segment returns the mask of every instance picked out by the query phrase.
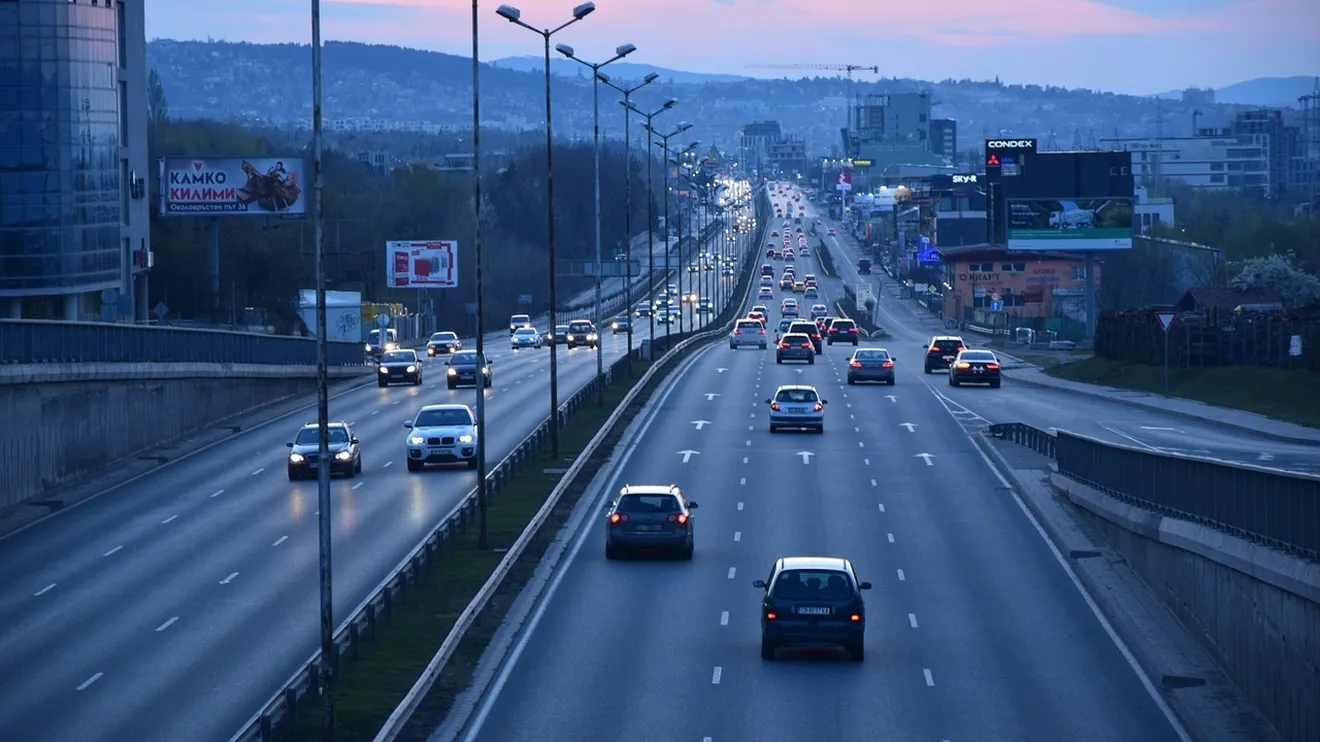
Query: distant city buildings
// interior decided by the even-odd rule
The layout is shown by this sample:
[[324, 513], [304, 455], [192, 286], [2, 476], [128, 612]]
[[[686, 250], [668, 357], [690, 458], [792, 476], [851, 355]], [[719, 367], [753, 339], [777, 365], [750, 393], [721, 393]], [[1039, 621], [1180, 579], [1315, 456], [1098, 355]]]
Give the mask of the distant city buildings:
[[739, 139], [739, 160], [745, 172], [767, 174], [772, 166], [769, 154], [771, 144], [779, 141], [782, 136], [782, 131], [778, 121], [762, 121], [748, 124], [742, 128]]

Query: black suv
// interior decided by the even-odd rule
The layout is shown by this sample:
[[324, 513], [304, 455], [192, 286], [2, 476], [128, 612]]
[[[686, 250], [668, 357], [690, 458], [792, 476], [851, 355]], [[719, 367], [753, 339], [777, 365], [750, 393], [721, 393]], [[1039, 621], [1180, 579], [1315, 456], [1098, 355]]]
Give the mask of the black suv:
[[816, 323], [809, 320], [799, 320], [794, 322], [785, 330], [785, 334], [796, 333], [804, 334], [811, 338], [811, 342], [816, 353], [818, 355], [823, 353], [823, 344], [820, 330]]
[[593, 323], [586, 320], [574, 320], [569, 323], [566, 345], [569, 350], [578, 346], [583, 346], [593, 349], [597, 346], [598, 337]]
[[856, 347], [859, 343], [859, 332], [855, 321], [847, 318], [836, 318], [829, 324], [827, 332], [827, 341], [830, 346], [838, 343], [850, 343]]
[[798, 556], [781, 558], [775, 562], [767, 579], [754, 581], [753, 586], [764, 590], [760, 620], [762, 629], [761, 656], [763, 660], [775, 660], [777, 649], [793, 647], [843, 647], [855, 663], [864, 661], [865, 605], [860, 591], [872, 589], [870, 582], [859, 582], [851, 563], [843, 558]]
[[[362, 471], [361, 451], [358, 439], [348, 422], [328, 422], [328, 439], [329, 467], [331, 476], [338, 474], [352, 478]], [[314, 423], [307, 423], [300, 429], [295, 439], [287, 444], [290, 451], [287, 461], [288, 480], [317, 477], [319, 466], [319, 426]]]
[[960, 336], [934, 336], [928, 344], [922, 347], [925, 351], [924, 372], [929, 374], [938, 369], [943, 370], [948, 369], [958, 353], [966, 349], [966, 344]]

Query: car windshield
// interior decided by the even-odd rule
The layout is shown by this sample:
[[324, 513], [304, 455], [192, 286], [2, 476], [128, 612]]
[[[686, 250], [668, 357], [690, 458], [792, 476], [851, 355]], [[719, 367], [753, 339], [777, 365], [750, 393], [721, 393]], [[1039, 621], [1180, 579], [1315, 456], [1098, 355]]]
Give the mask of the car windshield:
[[569, 327], [571, 332], [591, 332], [592, 327], [589, 323], [583, 322], [570, 323]]
[[477, 362], [477, 357], [475, 351], [469, 351], [467, 352], [461, 352], [454, 355], [451, 360], [451, 365], [475, 365]]
[[888, 352], [884, 350], [861, 350], [854, 353], [854, 359], [860, 361], [882, 361], [889, 360], [890, 357]]
[[439, 332], [441, 333], [436, 333], [431, 336], [431, 342], [453, 342], [457, 340], [456, 334], [451, 332]]
[[788, 329], [793, 324], [793, 320], [781, 320], [777, 330], [782, 333]]
[[382, 363], [393, 363], [412, 362], [416, 361], [416, 356], [414, 352], [410, 350], [402, 350], [400, 351], [389, 351], [382, 356]]
[[775, 581], [772, 592], [773, 597], [790, 600], [846, 600], [853, 595], [847, 573], [837, 570], [788, 570], [780, 573]]
[[665, 494], [629, 494], [621, 497], [616, 508], [617, 512], [633, 514], [656, 513], [677, 513], [682, 511], [676, 496]]
[[986, 351], [964, 351], [959, 355], [959, 359], [963, 361], [988, 362], [993, 362], [997, 359], [992, 352]]
[[529, 315], [513, 315], [510, 320], [511, 324], [523, 324], [528, 323], [530, 319]]
[[[300, 430], [295, 442], [298, 445], [316, 445], [319, 439], [318, 432], [318, 427], [305, 427]], [[328, 430], [329, 436], [330, 445], [349, 443], [349, 436], [347, 430], [341, 426], [330, 426]]]
[[425, 409], [419, 412], [413, 424], [413, 428], [459, 426], [467, 426], [472, 424], [471, 412], [464, 408], [447, 408], [443, 409]]
[[776, 401], [780, 402], [801, 403], [813, 403], [818, 401], [818, 397], [817, 392], [813, 389], [781, 389], [777, 394]]

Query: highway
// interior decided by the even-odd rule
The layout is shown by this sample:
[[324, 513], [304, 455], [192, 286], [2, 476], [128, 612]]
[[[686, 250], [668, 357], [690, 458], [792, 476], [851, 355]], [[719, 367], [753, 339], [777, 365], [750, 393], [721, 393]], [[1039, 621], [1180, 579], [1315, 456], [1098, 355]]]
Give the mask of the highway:
[[[945, 404], [909, 365], [901, 370], [897, 386], [846, 386], [847, 347], [828, 347], [814, 365], [775, 365], [773, 351], [732, 350], [717, 342], [701, 354], [649, 408], [639, 435], [604, 482], [607, 497], [624, 484], [677, 484], [695, 501], [696, 555], [692, 562], [644, 559], [605, 561], [601, 517], [590, 516], [533, 619], [476, 715], [466, 742], [533, 740], [668, 742], [883, 740], [922, 742], [1020, 742], [1024, 740], [1085, 740], [1089, 742], [1166, 742], [1181, 738], [1150, 691], [1095, 615], [1037, 529], [1008, 494]], [[767, 575], [774, 559], [789, 555], [846, 556], [875, 588], [868, 593], [867, 661], [857, 665], [830, 651], [782, 653], [775, 663], [759, 658], [759, 591], [750, 583]], [[768, 433], [765, 399], [784, 383], [813, 383], [828, 401], [825, 434]]]
[[[893, 336], [883, 342], [912, 373], [913, 379], [933, 386], [968, 429], [980, 429], [992, 423], [1019, 422], [1045, 430], [1059, 429], [1127, 446], [1213, 458], [1231, 462], [1320, 474], [1320, 459], [1313, 446], [1287, 442], [1155, 410], [1117, 404], [1107, 400], [1034, 385], [1015, 384], [1008, 369], [1001, 389], [993, 390], [982, 387], [948, 387], [947, 372], [938, 371], [928, 377], [922, 374], [923, 347], [935, 333], [944, 333], [938, 321], [916, 316], [913, 303], [897, 298], [895, 283], [877, 267], [873, 275], [865, 277], [879, 300], [878, 323]], [[821, 280], [824, 288], [841, 291], [844, 280], [854, 286], [863, 280], [855, 271], [859, 253], [855, 242], [847, 236], [827, 236], [823, 227], [819, 237], [826, 242], [842, 278]], [[965, 341], [976, 345], [984, 339], [974, 333], [964, 333]], [[808, 213], [814, 222], [817, 211], [809, 204]]]
[[[0, 676], [6, 679], [0, 698], [0, 739], [51, 742], [102, 740], [161, 742], [227, 740], [318, 647], [317, 483], [286, 481], [286, 443], [316, 412], [310, 407], [290, 417], [245, 432], [0, 540], [0, 560], [8, 574], [0, 588]], [[405, 422], [424, 404], [475, 401], [475, 389], [446, 390], [442, 359], [426, 362], [424, 384], [418, 387], [362, 387], [331, 399], [330, 418], [350, 420], [363, 444], [364, 473], [357, 478], [332, 480], [336, 623], [346, 616], [475, 484], [475, 474], [464, 468], [408, 473], [404, 465]], [[493, 466], [548, 415], [548, 349], [510, 351], [506, 331], [487, 340], [495, 384], [487, 393], [488, 458]], [[597, 370], [594, 351], [560, 347], [558, 376], [561, 401], [589, 382]], [[601, 328], [607, 365], [626, 351], [626, 337]], [[646, 322], [636, 322], [635, 345], [648, 335]]]

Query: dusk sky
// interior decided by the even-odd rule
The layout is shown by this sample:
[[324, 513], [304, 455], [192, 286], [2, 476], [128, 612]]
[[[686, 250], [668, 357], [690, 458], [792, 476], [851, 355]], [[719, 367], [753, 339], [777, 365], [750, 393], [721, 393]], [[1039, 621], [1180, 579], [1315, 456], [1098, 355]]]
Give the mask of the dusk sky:
[[[1099, 89], [1145, 95], [1189, 86], [1218, 87], [1257, 77], [1320, 74], [1320, 0], [934, 0], [930, 2], [860, 2], [856, 0], [597, 0], [597, 12], [554, 40], [572, 45], [587, 59], [602, 59], [622, 42], [639, 47], [629, 61], [685, 70], [770, 77], [825, 73], [748, 69], [747, 64], [851, 64], [880, 66], [883, 75], [924, 79], [969, 78]], [[471, 0], [322, 0], [323, 34], [326, 39], [382, 43], [469, 55]], [[310, 0], [227, 0], [222, 3], [172, 0], [149, 0], [147, 7], [148, 38], [240, 40], [259, 42], [309, 42]], [[482, 59], [541, 53], [540, 39], [494, 15], [498, 2], [481, 3]], [[567, 18], [575, 0], [517, 0], [524, 20], [539, 27], [557, 25]]]

